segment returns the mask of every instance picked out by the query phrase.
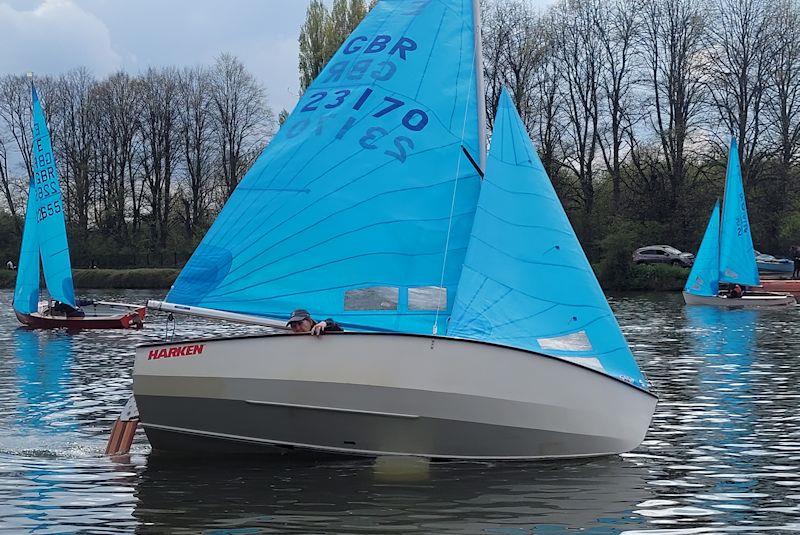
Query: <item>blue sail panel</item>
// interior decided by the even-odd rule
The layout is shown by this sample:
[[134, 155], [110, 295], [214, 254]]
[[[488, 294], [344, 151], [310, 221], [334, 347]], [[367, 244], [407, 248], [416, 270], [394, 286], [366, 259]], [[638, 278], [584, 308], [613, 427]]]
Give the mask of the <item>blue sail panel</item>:
[[494, 125], [486, 172], [448, 332], [450, 336], [489, 341], [558, 357], [595, 368], [644, 388], [648, 386], [637, 365], [561, 204], [507, 92], [503, 91]]
[[37, 238], [37, 206], [34, 182], [30, 181], [29, 192], [19, 260], [18, 264], [13, 305], [15, 310], [22, 314], [29, 314], [38, 311], [40, 270], [39, 253], [39, 246]]
[[722, 211], [722, 223], [720, 243], [720, 281], [750, 286], [758, 286], [760, 283], [752, 240], [736, 140], [734, 137], [731, 142], [729, 153], [726, 176], [726, 181]]
[[331, 317], [350, 327], [430, 333], [438, 319], [448, 317], [461, 268], [480, 186], [480, 178], [464, 153], [465, 149], [478, 162], [480, 140], [472, 0], [383, 0], [368, 14], [305, 93], [286, 122], [243, 179], [166, 297], [171, 302], [248, 314], [287, 318], [294, 308], [307, 308], [315, 318]]
[[713, 210], [689, 276], [685, 285], [684, 291], [698, 296], [714, 296], [718, 295], [719, 285], [720, 219], [720, 204], [717, 200]]
[[32, 123], [33, 135], [33, 184], [34, 188], [36, 232], [47, 289], [53, 299], [75, 306], [74, 289], [63, 209], [64, 209], [61, 189], [50, 137], [45, 118], [36, 90], [32, 87], [33, 111]]

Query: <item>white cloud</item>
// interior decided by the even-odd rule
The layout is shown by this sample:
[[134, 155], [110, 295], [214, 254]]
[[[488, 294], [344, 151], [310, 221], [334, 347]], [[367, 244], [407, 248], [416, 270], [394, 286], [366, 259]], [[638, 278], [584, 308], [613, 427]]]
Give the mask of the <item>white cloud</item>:
[[0, 2], [0, 73], [20, 73], [30, 71], [42, 73], [60, 73], [73, 67], [84, 66], [98, 74], [105, 74], [122, 67], [122, 59], [113, 48], [108, 28], [97, 16], [84, 10], [71, 0], [45, 0], [32, 10], [16, 9], [8, 2]]

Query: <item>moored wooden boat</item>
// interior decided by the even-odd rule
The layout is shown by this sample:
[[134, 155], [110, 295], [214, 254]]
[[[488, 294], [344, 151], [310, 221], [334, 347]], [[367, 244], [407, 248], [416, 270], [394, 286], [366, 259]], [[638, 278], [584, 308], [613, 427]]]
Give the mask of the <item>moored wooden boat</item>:
[[761, 280], [761, 287], [764, 291], [786, 293], [791, 294], [796, 298], [800, 298], [800, 280], [774, 279], [776, 280]]

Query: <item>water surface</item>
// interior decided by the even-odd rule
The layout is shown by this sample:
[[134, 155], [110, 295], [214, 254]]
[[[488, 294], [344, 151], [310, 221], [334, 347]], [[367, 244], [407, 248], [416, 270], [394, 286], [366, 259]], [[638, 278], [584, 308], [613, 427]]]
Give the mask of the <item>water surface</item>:
[[[59, 533], [69, 532], [208, 533], [467, 533], [504, 535], [574, 533], [751, 533], [800, 531], [800, 325], [800, 308], [778, 311], [728, 311], [684, 306], [678, 293], [614, 296], [613, 307], [639, 361], [662, 398], [644, 444], [631, 454], [582, 461], [531, 463], [431, 463], [406, 459], [351, 460], [328, 462], [271, 461], [250, 457], [203, 460], [151, 454], [144, 435], [138, 434], [131, 455], [111, 460], [102, 456], [110, 426], [130, 394], [134, 345], [160, 339], [173, 330], [162, 315], [152, 318], [145, 331], [64, 333], [20, 330], [10, 310], [11, 291], [0, 292], [0, 494], [0, 529], [12, 532]], [[258, 328], [233, 326], [179, 318], [174, 328], [177, 337], [201, 333], [211, 335], [258, 332]], [[138, 302], [161, 295], [148, 292], [85, 292], [88, 297]]]

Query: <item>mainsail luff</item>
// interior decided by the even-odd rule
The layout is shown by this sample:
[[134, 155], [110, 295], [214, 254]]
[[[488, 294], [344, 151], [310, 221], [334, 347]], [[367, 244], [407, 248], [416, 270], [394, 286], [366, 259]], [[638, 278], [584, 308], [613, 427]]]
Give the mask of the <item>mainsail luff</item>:
[[[479, 155], [482, 133], [479, 123], [475, 50], [473, 0], [383, 0], [370, 12], [305, 93], [292, 114], [240, 184], [179, 277], [166, 300], [171, 302], [239, 313], [281, 318], [300, 305], [319, 317], [333, 316], [344, 324], [364, 328], [430, 333], [437, 314], [449, 315], [480, 185], [477, 173], [462, 152], [462, 148]], [[445, 306], [436, 310], [443, 293]]]
[[449, 336], [481, 340], [534, 351], [589, 366], [647, 389], [647, 383], [638, 367], [550, 181], [506, 90], [501, 95], [484, 179], [448, 332]]

